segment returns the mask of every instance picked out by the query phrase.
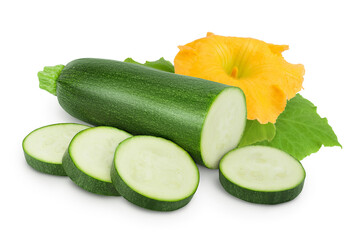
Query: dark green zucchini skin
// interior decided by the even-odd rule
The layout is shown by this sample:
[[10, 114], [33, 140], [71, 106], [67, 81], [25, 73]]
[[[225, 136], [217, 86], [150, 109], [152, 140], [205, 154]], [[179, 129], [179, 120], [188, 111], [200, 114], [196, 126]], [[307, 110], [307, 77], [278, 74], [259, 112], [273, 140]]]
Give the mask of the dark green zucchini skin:
[[74, 183], [78, 185], [80, 187], [88, 191], [96, 194], [112, 196], [118, 196], [120, 195], [113, 185], [112, 183], [99, 180], [87, 175], [83, 172], [77, 168], [71, 157], [71, 153], [69, 151], [69, 147], [64, 154], [62, 162], [62, 165], [66, 173]]
[[31, 167], [40, 172], [42, 172], [48, 174], [60, 176], [68, 176], [63, 168], [62, 164], [56, 164], [39, 161], [39, 160], [33, 157], [24, 150], [24, 155], [27, 162]]
[[99, 59], [77, 59], [67, 64], [61, 73], [57, 81], [57, 94], [58, 100], [63, 109], [76, 118], [94, 125], [102, 125], [116, 127], [135, 135], [139, 134], [159, 136], [171, 140], [186, 149], [197, 163], [203, 164], [200, 148], [201, 132], [206, 115], [211, 105], [219, 93], [230, 86], [192, 77], [170, 73], [133, 64], [118, 61]]
[[189, 196], [183, 199], [176, 201], [164, 201], [148, 198], [142, 195], [134, 190], [128, 186], [120, 176], [118, 172], [114, 163], [113, 164], [111, 170], [111, 178], [114, 186], [119, 193], [127, 200], [138, 206], [151, 210], [158, 211], [173, 211], [183, 207], [188, 204], [191, 200], [195, 192]]
[[227, 192], [236, 197], [248, 202], [262, 204], [267, 204], [271, 205], [276, 204], [287, 202], [296, 198], [302, 191], [305, 179], [298, 184], [298, 185], [293, 188], [281, 191], [257, 191], [246, 188], [235, 184], [225, 177], [219, 169], [219, 179], [221, 184]]

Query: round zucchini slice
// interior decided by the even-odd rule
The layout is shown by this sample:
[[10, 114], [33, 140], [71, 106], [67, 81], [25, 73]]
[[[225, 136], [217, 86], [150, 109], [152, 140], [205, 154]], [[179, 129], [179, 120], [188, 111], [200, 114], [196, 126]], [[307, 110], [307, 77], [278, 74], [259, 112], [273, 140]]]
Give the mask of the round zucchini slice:
[[111, 173], [112, 180], [115, 187], [122, 196], [129, 201], [141, 207], [153, 210], [162, 211], [170, 211], [178, 209], [188, 204], [196, 191], [199, 183], [199, 172], [195, 163], [188, 153], [176, 144], [168, 140], [162, 138], [150, 136], [143, 136], [135, 136], [124, 141], [117, 148]]
[[249, 146], [236, 149], [226, 154], [220, 162], [219, 170], [219, 175], [220, 181], [224, 189], [232, 195], [243, 200], [254, 203], [267, 204], [276, 204], [289, 201], [297, 197], [301, 192], [304, 184], [305, 176], [305, 171], [300, 162], [288, 154], [278, 149], [265, 146]]
[[66, 176], [66, 173], [63, 168], [62, 163], [62, 158], [71, 140], [79, 131], [89, 128], [89, 126], [73, 123], [61, 123], [59, 124], [54, 124], [45, 126], [37, 129], [28, 134], [24, 139], [22, 145], [26, 161], [34, 169], [44, 173], [61, 176]]
[[87, 129], [78, 133], [72, 140], [63, 158], [63, 166], [67, 174], [71, 179], [75, 183], [82, 188], [93, 193], [105, 195], [120, 195], [118, 193], [112, 184], [110, 173], [112, 163], [114, 156], [115, 150], [119, 143], [127, 138], [133, 136], [126, 132], [113, 127], [101, 126]]

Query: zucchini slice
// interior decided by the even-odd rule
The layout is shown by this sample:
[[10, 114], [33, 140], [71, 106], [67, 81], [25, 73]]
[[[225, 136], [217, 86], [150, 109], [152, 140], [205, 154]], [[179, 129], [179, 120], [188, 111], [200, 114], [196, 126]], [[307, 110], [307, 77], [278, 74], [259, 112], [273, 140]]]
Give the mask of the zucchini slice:
[[276, 204], [289, 201], [298, 196], [302, 190], [305, 178], [305, 171], [300, 162], [288, 154], [278, 149], [265, 146], [249, 146], [237, 149], [226, 154], [220, 162], [219, 170], [219, 175], [220, 181], [225, 190], [234, 196], [243, 200], [254, 203], [267, 204]]
[[150, 136], [143, 136], [139, 135], [128, 139], [122, 142], [116, 150], [111, 175], [112, 180], [115, 187], [122, 196], [129, 201], [141, 207], [153, 210], [162, 211], [170, 211], [178, 209], [188, 204], [196, 191], [199, 183], [199, 172], [196, 165], [188, 153], [171, 141], [162, 138]]
[[132, 136], [126, 132], [113, 127], [101, 126], [87, 129], [76, 134], [70, 143], [68, 149], [65, 153], [63, 159], [63, 166], [67, 174], [71, 179], [75, 183], [82, 188], [93, 193], [105, 195], [120, 195], [113, 186], [111, 181], [110, 172], [115, 150], [119, 143], [125, 139]]
[[33, 168], [41, 172], [54, 175], [62, 176], [66, 176], [66, 172], [64, 170], [62, 166], [62, 158], [72, 138], [80, 131], [85, 129], [89, 127], [81, 124], [69, 123], [62, 123], [60, 124], [54, 124], [45, 126], [37, 129], [28, 134], [24, 139], [22, 145], [26, 161]]

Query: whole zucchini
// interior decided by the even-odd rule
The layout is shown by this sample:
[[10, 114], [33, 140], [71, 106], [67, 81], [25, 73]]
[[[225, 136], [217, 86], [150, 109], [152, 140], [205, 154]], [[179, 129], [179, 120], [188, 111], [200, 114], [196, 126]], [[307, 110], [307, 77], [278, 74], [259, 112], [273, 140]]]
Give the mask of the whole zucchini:
[[103, 125], [116, 127], [134, 134], [152, 135], [162, 137], [173, 141], [188, 151], [195, 161], [209, 168], [218, 168], [219, 161], [224, 154], [237, 146], [241, 138], [246, 122], [246, 110], [245, 97], [242, 91], [238, 88], [206, 80], [162, 71], [134, 64], [111, 60], [87, 58], [74, 60], [65, 66], [46, 67], [38, 75], [40, 83], [40, 87], [57, 96], [60, 104], [64, 110], [74, 117], [94, 125]]

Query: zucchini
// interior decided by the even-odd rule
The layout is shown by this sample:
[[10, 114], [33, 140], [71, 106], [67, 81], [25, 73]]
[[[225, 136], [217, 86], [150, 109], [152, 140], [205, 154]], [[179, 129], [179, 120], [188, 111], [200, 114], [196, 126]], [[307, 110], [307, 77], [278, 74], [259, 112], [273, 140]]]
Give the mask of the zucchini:
[[136, 135], [152, 135], [166, 138], [176, 143], [189, 152], [193, 159], [209, 168], [218, 168], [218, 164], [221, 157], [230, 150], [236, 147], [240, 141], [246, 122], [246, 109], [244, 93], [238, 88], [206, 80], [162, 71], [135, 64], [103, 59], [79, 59], [71, 62], [65, 66], [45, 67], [43, 71], [38, 73], [40, 87], [56, 95], [61, 106], [71, 115], [79, 119], [94, 125], [103, 125], [116, 127]]
[[139, 135], [130, 138], [120, 143], [116, 150], [113, 165], [111, 171], [111, 178], [115, 187], [122, 196], [129, 201], [141, 207], [153, 210], [162, 211], [170, 211], [178, 209], [188, 204], [196, 191], [199, 183], [199, 172], [196, 165], [188, 153], [171, 141], [162, 138], [150, 136], [143, 136]]
[[110, 171], [114, 155], [115, 150], [119, 143], [125, 139], [132, 136], [131, 135], [121, 130], [111, 127], [101, 126], [87, 129], [80, 132], [72, 139], [67, 150], [66, 151], [63, 158], [63, 166], [67, 174], [75, 184], [88, 191], [93, 193], [105, 195], [119, 195], [112, 184], [110, 175]]
[[69, 144], [74, 135], [80, 131], [89, 127], [81, 124], [69, 123], [62, 123], [60, 124], [54, 124], [45, 126], [37, 129], [28, 134], [23, 140], [22, 145], [26, 161], [33, 168], [41, 172], [49, 174], [62, 176], [66, 176], [66, 172], [64, 170], [62, 166], [62, 159], [63, 155]]
[[304, 184], [305, 176], [305, 171], [300, 162], [288, 154], [278, 149], [264, 146], [248, 146], [234, 150], [226, 154], [220, 162], [219, 171], [219, 175], [220, 181], [225, 190], [232, 195], [248, 202], [264, 204], [276, 204], [289, 201], [297, 197], [301, 192]]

